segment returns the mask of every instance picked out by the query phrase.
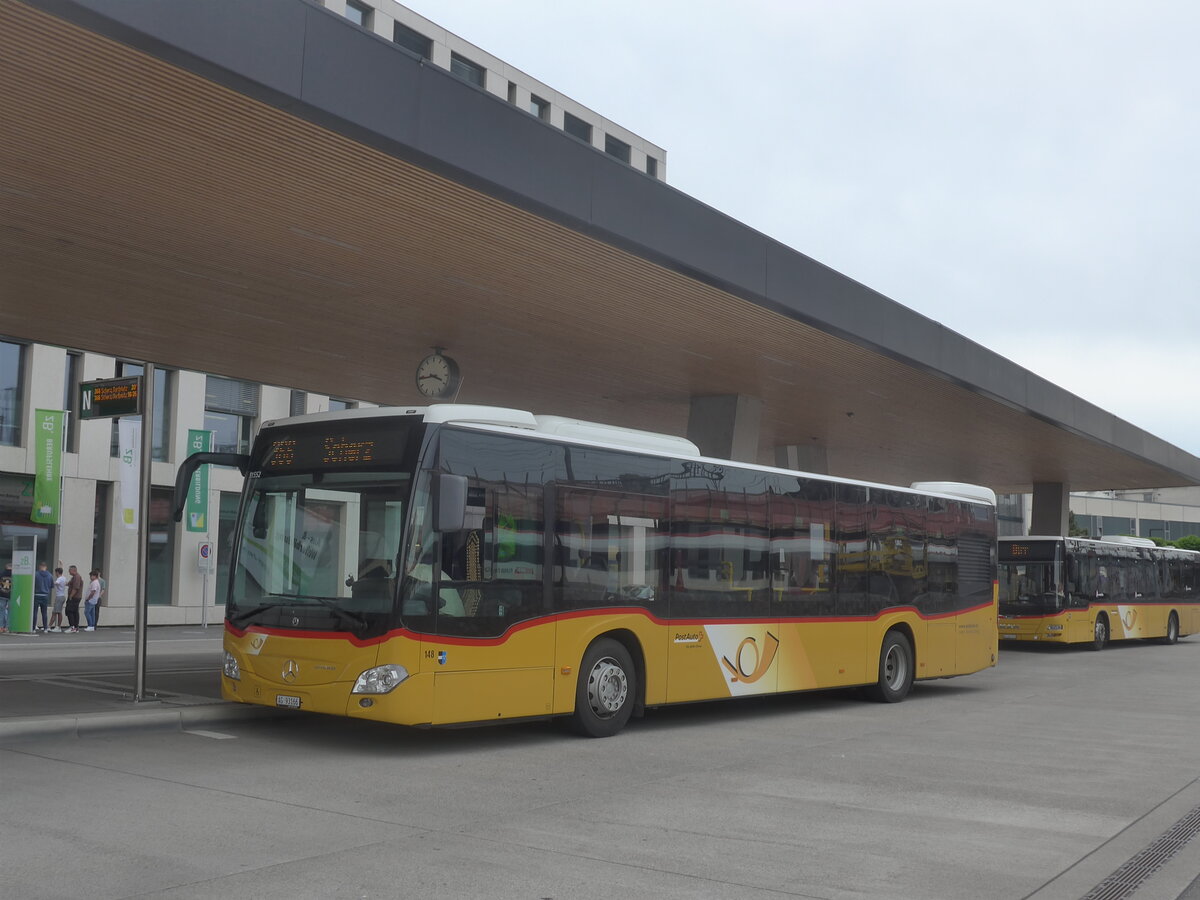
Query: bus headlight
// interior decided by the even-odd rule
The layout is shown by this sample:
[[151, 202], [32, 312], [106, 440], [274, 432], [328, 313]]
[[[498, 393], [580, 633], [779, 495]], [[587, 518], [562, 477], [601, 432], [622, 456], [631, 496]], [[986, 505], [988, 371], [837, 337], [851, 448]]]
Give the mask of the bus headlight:
[[389, 692], [408, 678], [409, 674], [406, 668], [399, 665], [389, 664], [365, 670], [357, 679], [352, 690], [352, 694], [384, 694]]
[[223, 674], [227, 677], [233, 680], [240, 680], [240, 667], [236, 657], [226, 650], [223, 659]]

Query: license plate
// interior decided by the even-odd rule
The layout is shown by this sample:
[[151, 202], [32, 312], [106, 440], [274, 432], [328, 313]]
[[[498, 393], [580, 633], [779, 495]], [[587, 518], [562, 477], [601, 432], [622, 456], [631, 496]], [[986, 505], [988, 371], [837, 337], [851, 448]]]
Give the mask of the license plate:
[[283, 695], [277, 695], [276, 700], [276, 705], [281, 707], [296, 708], [300, 708], [301, 704], [301, 698], [297, 696]]

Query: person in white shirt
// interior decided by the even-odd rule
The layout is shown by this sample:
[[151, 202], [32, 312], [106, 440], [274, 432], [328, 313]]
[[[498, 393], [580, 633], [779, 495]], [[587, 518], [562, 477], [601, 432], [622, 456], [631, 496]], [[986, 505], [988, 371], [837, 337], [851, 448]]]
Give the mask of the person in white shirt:
[[55, 570], [53, 605], [48, 631], [55, 632], [62, 632], [61, 626], [69, 579], [65, 574], [60, 561], [60, 565]]
[[91, 580], [85, 595], [85, 616], [88, 623], [85, 631], [95, 631], [96, 613], [103, 587], [97, 570], [93, 570], [88, 574]]

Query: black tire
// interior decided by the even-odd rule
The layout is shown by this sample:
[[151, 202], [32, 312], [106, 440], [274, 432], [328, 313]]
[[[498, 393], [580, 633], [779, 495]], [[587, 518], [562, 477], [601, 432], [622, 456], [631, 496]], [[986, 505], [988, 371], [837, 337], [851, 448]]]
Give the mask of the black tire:
[[571, 722], [573, 729], [581, 735], [592, 737], [607, 737], [617, 734], [627, 723], [635, 706], [637, 695], [637, 673], [628, 650], [616, 640], [603, 638], [594, 642], [584, 655], [579, 671], [574, 712]]
[[1161, 642], [1168, 645], [1175, 644], [1178, 640], [1180, 631], [1178, 617], [1176, 612], [1172, 611], [1168, 616], [1167, 630], [1165, 636], [1161, 638]]
[[880, 652], [877, 683], [867, 689], [867, 695], [876, 702], [894, 703], [903, 700], [910, 691], [915, 676], [915, 662], [912, 646], [908, 638], [900, 631], [892, 630], [885, 635]]
[[1094, 627], [1093, 631], [1094, 635], [1093, 640], [1089, 645], [1092, 650], [1100, 651], [1108, 644], [1110, 634], [1107, 616], [1100, 614], [1094, 622]]

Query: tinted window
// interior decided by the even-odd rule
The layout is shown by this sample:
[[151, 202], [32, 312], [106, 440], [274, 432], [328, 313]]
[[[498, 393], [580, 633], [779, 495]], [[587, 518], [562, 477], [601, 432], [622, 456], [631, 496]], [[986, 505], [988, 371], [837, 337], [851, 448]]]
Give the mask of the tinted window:
[[775, 614], [784, 617], [832, 615], [834, 611], [836, 545], [834, 541], [834, 498], [832, 485], [821, 481], [795, 479], [770, 497], [770, 561], [773, 588], [772, 601]]
[[557, 491], [554, 563], [555, 607], [562, 609], [635, 605], [665, 612], [665, 587], [667, 542], [666, 525], [667, 500], [661, 497], [564, 487]]
[[677, 479], [671, 498], [671, 573], [672, 597], [670, 613], [672, 618], [715, 617], [766, 617], [770, 611], [770, 545], [767, 514], [770, 479], [766, 474], [702, 466], [690, 477]]

